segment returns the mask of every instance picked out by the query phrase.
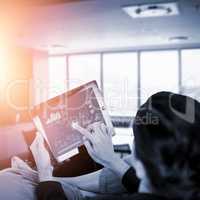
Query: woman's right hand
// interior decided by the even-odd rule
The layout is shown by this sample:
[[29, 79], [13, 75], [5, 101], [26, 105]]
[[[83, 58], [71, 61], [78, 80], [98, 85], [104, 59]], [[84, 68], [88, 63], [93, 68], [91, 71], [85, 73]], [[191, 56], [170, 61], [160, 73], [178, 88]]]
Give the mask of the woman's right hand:
[[93, 159], [96, 162], [104, 166], [105, 167], [109, 168], [115, 172], [121, 177], [122, 177], [127, 170], [128, 170], [130, 166], [117, 156], [114, 152], [111, 135], [110, 130], [102, 123], [95, 123], [91, 125], [86, 129], [82, 127], [77, 124], [74, 125], [73, 128], [80, 132], [84, 137], [84, 144], [86, 147], [89, 154]]

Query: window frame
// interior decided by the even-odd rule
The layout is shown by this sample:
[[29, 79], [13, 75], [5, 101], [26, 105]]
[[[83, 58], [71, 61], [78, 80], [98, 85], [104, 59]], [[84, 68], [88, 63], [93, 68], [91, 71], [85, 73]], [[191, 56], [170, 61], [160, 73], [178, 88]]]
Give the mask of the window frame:
[[[133, 49], [124, 50], [122, 49], [116, 50], [102, 51], [86, 52], [70, 53], [66, 54], [62, 54], [48, 55], [51, 56], [66, 56], [67, 77], [69, 77], [69, 58], [72, 54], [74, 56], [79, 55], [83, 55], [100, 54], [100, 80], [102, 91], [103, 96], [104, 94], [104, 81], [103, 72], [104, 68], [103, 63], [103, 58], [105, 54], [124, 53], [136, 53], [137, 55], [137, 61], [138, 65], [137, 67], [138, 75], [137, 73], [138, 79], [137, 89], [138, 103], [137, 107], [138, 109], [141, 104], [141, 94], [140, 90], [141, 86], [141, 53], [145, 52], [162, 51], [177, 51], [178, 53], [178, 78], [177, 76], [178, 82], [178, 89], [180, 94], [182, 94], [182, 83], [183, 79], [182, 74], [182, 56], [183, 56], [181, 52], [184, 50], [194, 50], [199, 49], [200, 51], [200, 46], [196, 45], [198, 46], [183, 46], [181, 47], [177, 46], [169, 48], [167, 47], [156, 48], [156, 47], [149, 48]], [[121, 119], [123, 118], [130, 122], [130, 123], [134, 120], [132, 120], [133, 116], [127, 117], [128, 116], [124, 117], [122, 115]], [[117, 116], [113, 116], [113, 122], [119, 120]], [[127, 127], [131, 125], [126, 125], [128, 126]]]

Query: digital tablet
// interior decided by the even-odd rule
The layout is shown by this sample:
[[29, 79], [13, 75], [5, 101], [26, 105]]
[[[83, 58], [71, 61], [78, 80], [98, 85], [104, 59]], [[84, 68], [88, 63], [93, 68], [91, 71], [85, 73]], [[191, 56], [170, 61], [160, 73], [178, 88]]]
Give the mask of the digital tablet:
[[[36, 127], [43, 136], [48, 144], [51, 151], [53, 155], [58, 162], [61, 162], [78, 153], [78, 147], [83, 145], [83, 141], [82, 136], [78, 131], [73, 128], [73, 123], [77, 123], [81, 126], [85, 128], [90, 125], [96, 122], [100, 122], [105, 124], [108, 128], [112, 130], [113, 126], [104, 102], [101, 92], [98, 87], [96, 81], [93, 81], [53, 98], [39, 105], [35, 106], [31, 113], [33, 118], [33, 121]], [[113, 133], [115, 131], [110, 131]]]

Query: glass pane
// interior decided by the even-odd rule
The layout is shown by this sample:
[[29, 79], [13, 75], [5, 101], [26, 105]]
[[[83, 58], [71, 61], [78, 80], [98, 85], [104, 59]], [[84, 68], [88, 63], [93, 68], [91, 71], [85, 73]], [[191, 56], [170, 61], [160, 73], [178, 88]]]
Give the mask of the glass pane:
[[200, 80], [199, 76], [200, 72], [200, 49], [195, 49], [197, 50], [183, 50], [182, 53], [182, 93], [186, 94], [199, 100], [200, 100]]
[[111, 54], [105, 54], [103, 57], [103, 69], [104, 89], [104, 93], [105, 101], [109, 110], [110, 114], [113, 116], [135, 116], [137, 109], [137, 96], [138, 74], [138, 70], [137, 53], [115, 53]]
[[49, 61], [48, 59], [49, 65], [49, 98], [51, 98], [63, 93], [67, 90], [67, 74], [66, 57], [64, 56], [61, 56], [57, 57], [49, 57]]
[[70, 89], [76, 87], [93, 80], [96, 80], [100, 88], [100, 55], [98, 54], [91, 54], [89, 55], [79, 55], [69, 56], [69, 83]]
[[152, 52], [145, 52], [141, 53], [141, 103], [144, 103], [147, 99], [149, 97], [153, 94], [160, 91], [168, 91], [175, 92], [175, 93], [179, 92], [178, 79], [179, 81], [178, 62], [178, 52], [176, 51], [156, 51]]

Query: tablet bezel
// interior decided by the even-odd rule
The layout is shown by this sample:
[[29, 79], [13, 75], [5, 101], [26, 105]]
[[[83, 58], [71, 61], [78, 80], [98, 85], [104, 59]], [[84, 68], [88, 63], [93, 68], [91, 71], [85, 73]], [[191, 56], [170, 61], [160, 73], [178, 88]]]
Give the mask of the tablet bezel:
[[[49, 105], [49, 104], [53, 103], [58, 100], [61, 96], [64, 96], [65, 100], [67, 97], [67, 100], [71, 96], [77, 93], [77, 92], [81, 92], [88, 89], [92, 88], [94, 93], [99, 107], [103, 116], [105, 123], [109, 130], [110, 135], [111, 137], [115, 135], [113, 125], [104, 101], [103, 96], [98, 86], [96, 81], [92, 81], [73, 89], [66, 92], [62, 94], [48, 100], [47, 101], [35, 106], [34, 107], [31, 111], [31, 115], [34, 123], [39, 132], [40, 132], [48, 144], [50, 149], [58, 162], [62, 162], [67, 159], [79, 153], [78, 149], [82, 144], [77, 145], [76, 147], [71, 149], [67, 152], [62, 155], [58, 156], [55, 156], [55, 154], [52, 150], [50, 143], [49, 144], [48, 139], [40, 119], [38, 120], [39, 117], [38, 112], [38, 108], [43, 108], [45, 104]], [[66, 100], [62, 101], [65, 102], [65, 101]], [[39, 121], [40, 121], [40, 123], [38, 123]]]

